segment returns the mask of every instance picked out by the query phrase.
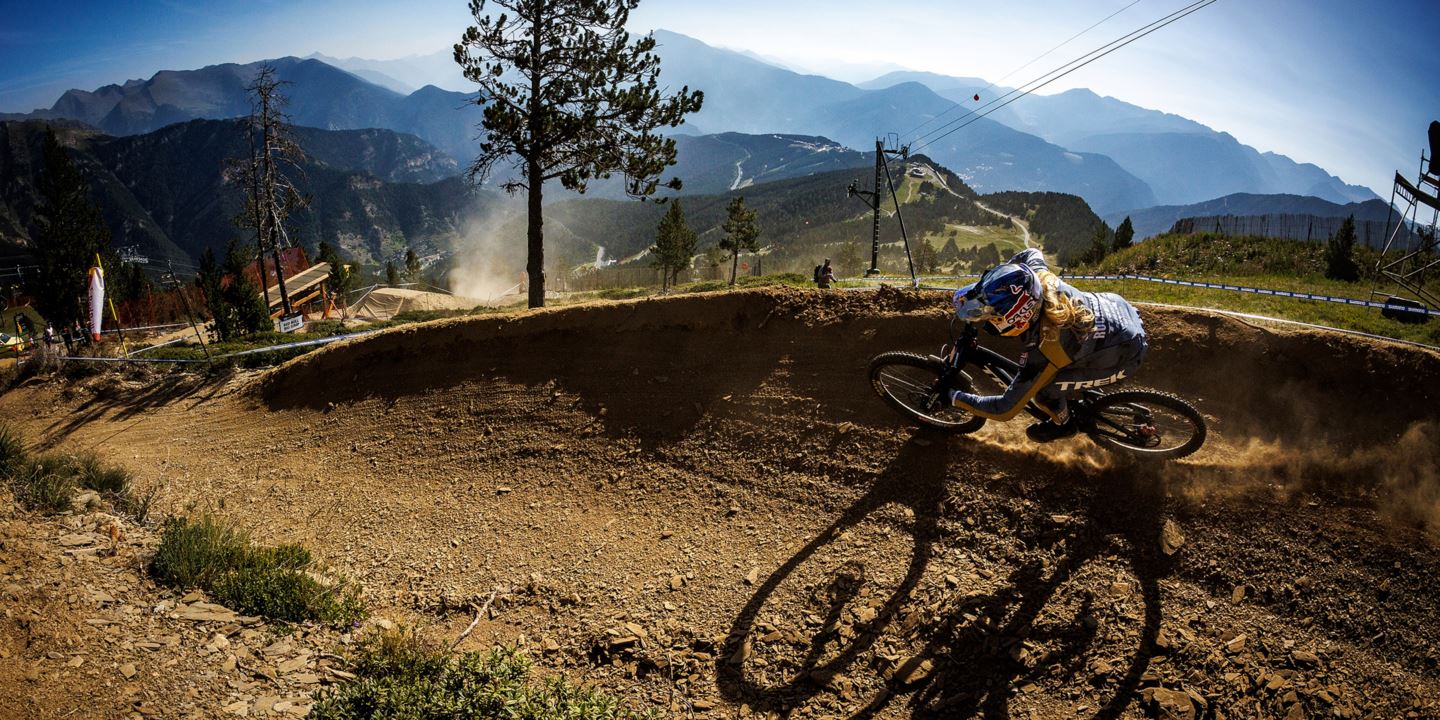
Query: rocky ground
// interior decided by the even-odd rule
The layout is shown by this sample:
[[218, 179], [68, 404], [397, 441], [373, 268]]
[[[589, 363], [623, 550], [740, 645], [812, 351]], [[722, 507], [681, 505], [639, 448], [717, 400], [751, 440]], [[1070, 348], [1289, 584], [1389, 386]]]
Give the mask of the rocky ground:
[[0, 531], [0, 596], [4, 601], [0, 657], [6, 668], [0, 712], [2, 717], [162, 717], [205, 718], [226, 714], [265, 716], [306, 716], [317, 689], [350, 677], [340, 654], [352, 638], [332, 631], [271, 625], [260, 618], [240, 616], [194, 592], [180, 595], [155, 587], [142, 569], [156, 542], [155, 533], [115, 515], [84, 509], [82, 501], [72, 513], [52, 520], [20, 515], [6, 496]]
[[[1154, 351], [1140, 380], [1199, 401], [1216, 433], [1199, 456], [1161, 470], [1123, 466], [1082, 438], [1036, 449], [1014, 427], [988, 426], [974, 437], [941, 437], [908, 429], [868, 390], [863, 366], [876, 351], [936, 347], [945, 335], [943, 298], [890, 291], [865, 297], [765, 291], [594, 306], [407, 328], [319, 352], [265, 375], [206, 378], [110, 373], [67, 383], [35, 380], [0, 397], [0, 412], [45, 449], [95, 449], [159, 491], [157, 515], [215, 511], [271, 542], [303, 542], [334, 570], [363, 584], [374, 623], [403, 622], [454, 639], [485, 609], [462, 649], [521, 644], [545, 670], [601, 685], [636, 706], [678, 717], [1440, 717], [1440, 608], [1432, 519], [1437, 446], [1432, 411], [1437, 381], [1414, 382], [1404, 395], [1386, 388], [1396, 367], [1417, 378], [1440, 367], [1433, 354], [1312, 333], [1283, 333], [1207, 316], [1147, 310]], [[22, 514], [6, 501], [0, 560], [0, 717], [187, 717], [304, 715], [316, 692], [344, 678], [356, 628], [278, 627], [154, 587], [142, 571], [155, 531], [91, 509], [51, 519]], [[1351, 423], [1318, 422], [1345, 407]]]

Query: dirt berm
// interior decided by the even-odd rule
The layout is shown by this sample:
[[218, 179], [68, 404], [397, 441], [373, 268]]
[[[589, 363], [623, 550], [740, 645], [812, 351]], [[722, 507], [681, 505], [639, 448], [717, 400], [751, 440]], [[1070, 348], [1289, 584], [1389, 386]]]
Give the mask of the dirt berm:
[[[612, 303], [446, 321], [397, 329], [330, 347], [242, 383], [95, 379], [84, 389], [31, 386], [0, 397], [5, 416], [46, 408], [23, 424], [44, 446], [93, 447], [162, 488], [163, 510], [219, 512], [271, 541], [300, 541], [363, 584], [374, 614], [454, 638], [493, 591], [489, 614], [464, 646], [520, 642], [541, 664], [672, 716], [912, 717], [1440, 717], [1440, 562], [1435, 555], [1440, 354], [1346, 335], [1261, 327], [1208, 313], [1142, 308], [1153, 350], [1135, 383], [1191, 398], [1210, 420], [1212, 438], [1194, 458], [1157, 469], [1124, 465], [1082, 438], [1037, 448], [1024, 440], [1022, 424], [988, 426], [970, 438], [930, 434], [907, 427], [868, 388], [866, 362], [881, 350], [935, 351], [947, 336], [945, 296], [894, 290], [852, 294], [770, 289]], [[214, 689], [216, 707], [255, 708], [267, 681], [249, 676]], [[229, 678], [219, 655], [196, 663], [206, 677]], [[138, 693], [163, 695], [163, 682], [140, 673]], [[44, 642], [19, 651], [44, 663]], [[96, 698], [115, 694], [96, 681]]]

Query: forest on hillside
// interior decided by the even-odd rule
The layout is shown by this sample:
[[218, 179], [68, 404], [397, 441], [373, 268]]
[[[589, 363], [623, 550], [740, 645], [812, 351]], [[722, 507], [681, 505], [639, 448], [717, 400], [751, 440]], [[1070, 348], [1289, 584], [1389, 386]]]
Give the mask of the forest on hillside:
[[1104, 228], [1108, 236], [1109, 229], [1082, 198], [1064, 193], [1007, 191], [984, 195], [981, 199], [988, 207], [1028, 220], [1031, 230], [1043, 244], [1046, 251], [1057, 259], [1062, 266], [1075, 265], [1089, 248], [1099, 229]]

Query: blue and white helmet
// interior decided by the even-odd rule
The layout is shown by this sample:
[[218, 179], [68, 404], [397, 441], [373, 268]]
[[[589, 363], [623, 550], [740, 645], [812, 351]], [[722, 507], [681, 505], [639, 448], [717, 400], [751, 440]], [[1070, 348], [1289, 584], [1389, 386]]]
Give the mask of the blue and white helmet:
[[987, 271], [978, 282], [956, 291], [953, 301], [958, 318], [968, 322], [989, 321], [1002, 336], [1016, 336], [1024, 333], [1039, 313], [1043, 296], [1042, 283], [1032, 268], [1023, 264], [1004, 264]]

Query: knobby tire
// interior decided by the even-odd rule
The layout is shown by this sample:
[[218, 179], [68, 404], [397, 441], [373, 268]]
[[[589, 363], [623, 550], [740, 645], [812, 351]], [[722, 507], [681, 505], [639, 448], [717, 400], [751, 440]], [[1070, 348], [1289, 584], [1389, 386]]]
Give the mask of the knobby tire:
[[[964, 434], [973, 432], [985, 424], [985, 419], [950, 407], [948, 398], [940, 398], [941, 407], [928, 409], [923, 406], [924, 390], [932, 388], [946, 370], [945, 362], [938, 358], [902, 351], [878, 354], [870, 363], [868, 374], [874, 391], [889, 405], [903, 416], [926, 427], [950, 433]], [[919, 369], [920, 373], [908, 372], [908, 377], [886, 374], [885, 370], [899, 368]], [[971, 389], [969, 379], [962, 372], [952, 389]], [[897, 392], [905, 397], [897, 397]]]
[[[1091, 426], [1086, 431], [1096, 443], [1109, 450], [1126, 454], [1135, 458], [1153, 460], [1173, 460], [1188, 456], [1199, 450], [1206, 440], [1208, 429], [1202, 414], [1188, 402], [1172, 394], [1151, 390], [1129, 390], [1107, 394], [1092, 404], [1089, 409]], [[1188, 440], [1177, 447], [1155, 450], [1120, 441], [1101, 432], [1099, 419], [1107, 409], [1121, 409], [1127, 405], [1162, 407], [1174, 412], [1189, 422], [1192, 432]]]

